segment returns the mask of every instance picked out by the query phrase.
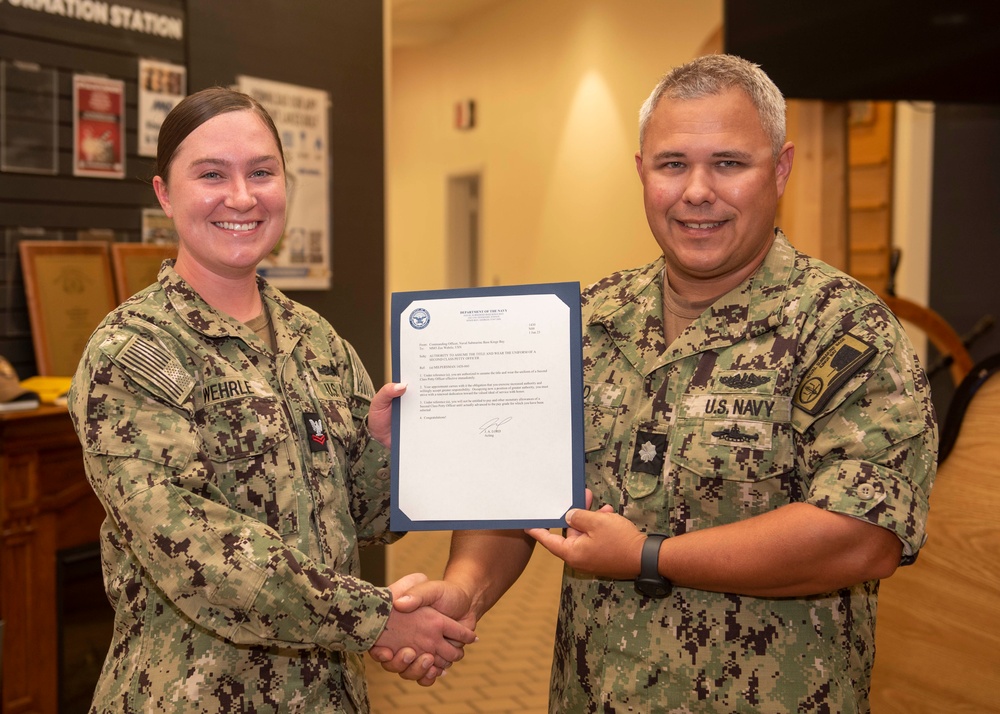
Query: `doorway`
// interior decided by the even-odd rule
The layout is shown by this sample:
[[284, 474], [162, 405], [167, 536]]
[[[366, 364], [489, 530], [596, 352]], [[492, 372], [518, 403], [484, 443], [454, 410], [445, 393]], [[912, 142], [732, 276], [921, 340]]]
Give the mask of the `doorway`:
[[446, 268], [447, 288], [465, 288], [479, 286], [479, 277], [480, 191], [480, 176], [476, 174], [453, 176], [448, 178], [447, 204], [447, 221]]

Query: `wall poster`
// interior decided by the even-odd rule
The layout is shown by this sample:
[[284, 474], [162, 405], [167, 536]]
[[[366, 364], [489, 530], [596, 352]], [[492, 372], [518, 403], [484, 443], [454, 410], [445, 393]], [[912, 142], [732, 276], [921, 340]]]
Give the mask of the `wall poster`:
[[256, 98], [270, 112], [281, 137], [287, 165], [288, 199], [285, 232], [271, 255], [260, 264], [258, 272], [280, 289], [328, 289], [331, 283], [330, 192], [328, 126], [329, 96], [326, 91], [240, 75], [237, 89]]
[[139, 63], [138, 106], [138, 152], [140, 156], [155, 157], [159, 130], [165, 116], [186, 96], [186, 68], [180, 65], [140, 58]]
[[73, 75], [74, 176], [82, 176], [120, 179], [124, 177], [125, 149], [124, 81], [85, 75]]
[[143, 208], [141, 212], [141, 242], [153, 244], [177, 244], [179, 241], [173, 220], [160, 208]]
[[0, 59], [0, 171], [53, 175], [57, 174], [58, 118], [57, 73], [55, 69], [43, 68], [33, 63], [13, 62]]

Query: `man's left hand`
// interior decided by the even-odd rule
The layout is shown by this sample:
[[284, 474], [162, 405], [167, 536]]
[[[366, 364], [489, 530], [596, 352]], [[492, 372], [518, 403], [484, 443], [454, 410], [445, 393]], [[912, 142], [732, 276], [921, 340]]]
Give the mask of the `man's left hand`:
[[577, 570], [612, 579], [633, 579], [639, 574], [642, 546], [646, 536], [629, 520], [613, 512], [610, 506], [606, 505], [596, 512], [572, 508], [566, 515], [568, 527], [566, 537], [543, 528], [526, 529], [526, 533], [555, 555]]

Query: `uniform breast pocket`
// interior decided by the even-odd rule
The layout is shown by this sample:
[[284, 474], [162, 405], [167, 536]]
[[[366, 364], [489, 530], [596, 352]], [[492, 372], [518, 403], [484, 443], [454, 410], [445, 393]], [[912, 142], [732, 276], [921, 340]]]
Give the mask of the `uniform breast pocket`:
[[284, 536], [298, 531], [297, 501], [298, 493], [296, 466], [282, 445], [290, 435], [280, 403], [275, 398], [252, 396], [207, 405], [195, 414], [205, 453], [214, 466], [214, 481], [231, 508], [260, 520]]
[[618, 407], [590, 404], [584, 404], [584, 444], [587, 486], [593, 491], [595, 503], [602, 503], [611, 500], [617, 501], [621, 464], [621, 447], [615, 435], [615, 427], [619, 411]]
[[339, 457], [346, 459], [351, 452], [356, 433], [351, 411], [345, 399], [341, 398], [326, 398], [320, 400], [326, 429], [330, 437], [333, 441], [332, 444]]
[[[790, 471], [794, 468], [794, 450], [791, 424], [760, 421], [727, 419], [698, 421], [688, 427], [687, 432], [694, 435], [680, 444], [674, 459], [679, 464], [691, 470], [704, 475], [728, 480], [753, 482], [766, 480]], [[684, 425], [678, 424], [679, 428], [684, 430]]]
[[686, 428], [691, 437], [682, 441], [672, 456], [682, 492], [695, 493], [710, 517], [725, 520], [727, 511], [736, 520], [772, 510], [794, 499], [795, 480], [788, 478], [796, 467], [791, 425], [784, 423], [730, 419], [697, 421]]
[[594, 405], [584, 405], [584, 422], [585, 426], [584, 449], [587, 454], [606, 449], [611, 435], [619, 409]]

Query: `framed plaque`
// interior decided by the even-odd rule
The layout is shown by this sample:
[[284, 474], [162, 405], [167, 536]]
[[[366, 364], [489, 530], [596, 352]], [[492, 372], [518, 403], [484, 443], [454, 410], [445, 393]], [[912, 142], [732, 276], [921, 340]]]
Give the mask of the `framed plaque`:
[[43, 241], [21, 241], [19, 247], [38, 373], [42, 376], [70, 376], [74, 374], [90, 335], [107, 314], [117, 306], [107, 242]]
[[159, 270], [163, 260], [177, 257], [177, 244], [113, 243], [111, 247], [111, 254], [115, 283], [116, 296], [119, 303], [156, 281]]
[[58, 171], [58, 79], [56, 70], [29, 63], [0, 60], [0, 170], [5, 171], [55, 175]]

